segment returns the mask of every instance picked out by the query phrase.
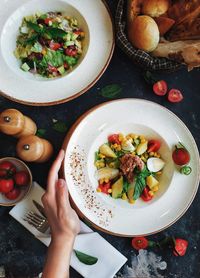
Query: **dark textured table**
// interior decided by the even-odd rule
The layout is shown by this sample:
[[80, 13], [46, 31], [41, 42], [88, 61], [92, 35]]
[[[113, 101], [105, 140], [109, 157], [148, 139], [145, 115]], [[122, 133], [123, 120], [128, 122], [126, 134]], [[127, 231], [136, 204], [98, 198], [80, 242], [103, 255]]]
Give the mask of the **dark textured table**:
[[[118, 84], [122, 89], [120, 94], [115, 98], [138, 98], [150, 100], [165, 106], [173, 112], [185, 123], [192, 133], [197, 143], [198, 147], [200, 146], [200, 84], [199, 80], [200, 70], [194, 70], [188, 73], [185, 68], [173, 73], [157, 74], [158, 78], [166, 80], [171, 88], [174, 87], [180, 89], [184, 95], [184, 100], [180, 103], [176, 104], [172, 104], [167, 101], [165, 97], [161, 98], [153, 94], [151, 87], [145, 82], [141, 71], [116, 47], [113, 57], [109, 66], [104, 74], [94, 87], [86, 93], [78, 98], [62, 105], [50, 107], [30, 107], [14, 103], [0, 96], [0, 109], [1, 111], [7, 108], [16, 108], [34, 119], [40, 129], [46, 129], [45, 137], [51, 141], [55, 148], [55, 155], [60, 148], [66, 133], [61, 133], [53, 129], [52, 119], [66, 122], [68, 129], [79, 116], [92, 107], [97, 104], [107, 101], [107, 99], [100, 94], [102, 88], [111, 84]], [[8, 215], [9, 208], [0, 207], [0, 266], [4, 266], [7, 272], [11, 272], [14, 277], [32, 277], [38, 274], [42, 269], [47, 248], [36, 239], [25, 229], [18, 223]], [[200, 278], [200, 195], [198, 190], [197, 195], [189, 209], [181, 219], [168, 229], [149, 238], [156, 239], [160, 239], [167, 235], [173, 235], [190, 240], [187, 254], [183, 257], [176, 257], [167, 249], [153, 251], [169, 264], [164, 272], [165, 277], [182, 278]], [[138, 253], [131, 248], [130, 239], [126, 238], [121, 238], [101, 233], [107, 240], [128, 258], [130, 263], [131, 256]], [[15, 150], [16, 140], [0, 133], [0, 157], [11, 156], [16, 156]], [[29, 164], [33, 174], [34, 180], [38, 181], [44, 188], [49, 167], [53, 159], [49, 162], [41, 165], [35, 164]], [[108, 2], [114, 14], [116, 7], [116, 1], [110, 0]], [[71, 278], [77, 278], [81, 276], [71, 269]]]

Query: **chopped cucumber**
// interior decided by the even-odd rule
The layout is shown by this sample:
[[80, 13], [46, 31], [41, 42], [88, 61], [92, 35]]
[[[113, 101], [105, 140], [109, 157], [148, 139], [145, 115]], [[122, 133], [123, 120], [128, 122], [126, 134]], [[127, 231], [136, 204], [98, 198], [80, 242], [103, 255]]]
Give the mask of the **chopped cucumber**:
[[21, 69], [26, 72], [27, 72], [31, 69], [30, 68], [27, 63], [23, 63], [25, 64], [22, 64]]
[[58, 68], [59, 73], [62, 75], [65, 73], [65, 69], [64, 66], [62, 66]]

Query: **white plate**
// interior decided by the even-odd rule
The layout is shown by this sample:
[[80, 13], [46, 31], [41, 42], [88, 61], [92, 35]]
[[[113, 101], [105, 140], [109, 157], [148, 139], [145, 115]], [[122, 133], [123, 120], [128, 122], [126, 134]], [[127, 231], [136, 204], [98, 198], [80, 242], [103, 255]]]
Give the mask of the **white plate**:
[[[182, 216], [189, 207], [198, 189], [199, 177], [199, 153], [195, 142], [190, 132], [181, 120], [174, 114], [165, 108], [152, 102], [136, 99], [123, 99], [102, 104], [85, 113], [74, 125], [63, 143], [66, 150], [66, 155], [64, 163], [64, 173], [72, 200], [79, 214], [88, 220], [99, 229], [112, 234], [123, 236], [131, 236], [152, 234], [160, 231], [170, 226]], [[94, 176], [95, 171], [94, 160], [94, 153], [102, 143], [106, 142], [108, 135], [112, 133], [118, 133], [121, 132], [125, 134], [132, 132], [142, 134], [148, 137], [155, 138], [160, 138], [162, 142], [161, 154], [166, 163], [165, 169], [162, 176], [160, 190], [151, 203], [146, 203], [139, 200], [133, 205], [125, 201], [119, 199], [115, 200], [108, 196], [96, 192], [97, 185], [97, 181]], [[190, 151], [192, 172], [189, 176], [182, 175], [174, 165], [171, 158], [171, 152], [174, 146], [178, 141], [182, 142]]]
[[[103, 1], [85, 0], [2, 0], [0, 12], [0, 92], [6, 97], [18, 102], [30, 105], [52, 105], [68, 101], [78, 96], [86, 91], [95, 84], [104, 72], [112, 56], [114, 45], [114, 37], [112, 20], [107, 7]], [[16, 40], [22, 20], [24, 16], [33, 14], [39, 11], [43, 12], [56, 11], [60, 11], [67, 15], [77, 18], [79, 22], [80, 27], [85, 31], [86, 35], [83, 55], [79, 63], [75, 69], [67, 75], [53, 80], [48, 80], [21, 70], [19, 64], [13, 53], [16, 46]]]

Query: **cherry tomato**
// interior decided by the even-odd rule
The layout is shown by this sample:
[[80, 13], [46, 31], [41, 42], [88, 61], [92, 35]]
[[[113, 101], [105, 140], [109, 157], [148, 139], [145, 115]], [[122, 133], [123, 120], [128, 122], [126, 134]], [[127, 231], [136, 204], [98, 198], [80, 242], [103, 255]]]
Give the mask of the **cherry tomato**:
[[65, 53], [68, 57], [69, 56], [73, 57], [77, 55], [77, 50], [74, 46], [70, 46], [65, 49]]
[[112, 187], [111, 186], [110, 182], [107, 183], [99, 184], [99, 188], [100, 188], [102, 193], [109, 194], [108, 190]]
[[168, 99], [169, 101], [174, 103], [179, 102], [183, 100], [183, 96], [181, 92], [179, 90], [175, 89], [171, 89], [168, 94]]
[[46, 18], [44, 21], [46, 25], [49, 25], [49, 22], [53, 21], [52, 20], [52, 18]]
[[0, 177], [3, 177], [7, 175], [12, 175], [16, 172], [16, 168], [13, 163], [12, 163], [8, 161], [3, 161], [5, 162], [1, 162], [0, 165]]
[[137, 250], [144, 249], [146, 249], [148, 246], [148, 240], [144, 237], [134, 237], [132, 240], [132, 247]]
[[150, 191], [148, 187], [146, 186], [143, 191], [141, 197], [143, 200], [143, 201], [147, 202], [151, 200], [151, 199], [154, 197], [150, 195], [149, 192]]
[[84, 37], [84, 32], [80, 29], [75, 31], [74, 30], [74, 34], [79, 35], [82, 37]]
[[10, 200], [14, 200], [17, 199], [21, 192], [18, 188], [15, 188], [13, 189], [9, 192], [5, 194], [6, 198]]
[[60, 48], [62, 46], [60, 45], [62, 44], [58, 43], [51, 41], [49, 46], [51, 50], [56, 50]]
[[120, 144], [119, 138], [119, 134], [113, 134], [109, 136], [108, 137], [108, 141], [112, 144], [116, 144], [114, 143], [119, 144]]
[[0, 179], [0, 192], [3, 193], [7, 193], [11, 191], [14, 187], [14, 183], [13, 179], [9, 178], [10, 179]]
[[3, 169], [0, 169], [0, 177], [6, 177], [7, 175], [7, 170]]
[[163, 80], [161, 80], [157, 82], [153, 85], [153, 90], [156, 95], [163, 96], [167, 93], [167, 83]]
[[148, 143], [148, 150], [146, 151], [151, 152], [157, 152], [160, 148], [161, 144], [162, 143], [158, 140], [151, 139], [153, 140], [149, 140]]
[[28, 185], [29, 179], [29, 178], [28, 174], [24, 171], [21, 171], [17, 172], [14, 176], [14, 178], [16, 185], [20, 186], [24, 186]]
[[175, 146], [175, 150], [173, 151], [172, 156], [174, 163], [181, 166], [186, 164], [189, 163], [190, 159], [190, 155], [186, 148], [185, 149], [183, 145], [180, 146], [182, 146], [181, 148], [178, 144], [178, 146]]
[[177, 238], [179, 239], [175, 239], [175, 244], [173, 254], [176, 256], [184, 256], [186, 252], [188, 245], [188, 241], [187, 241], [183, 239]]

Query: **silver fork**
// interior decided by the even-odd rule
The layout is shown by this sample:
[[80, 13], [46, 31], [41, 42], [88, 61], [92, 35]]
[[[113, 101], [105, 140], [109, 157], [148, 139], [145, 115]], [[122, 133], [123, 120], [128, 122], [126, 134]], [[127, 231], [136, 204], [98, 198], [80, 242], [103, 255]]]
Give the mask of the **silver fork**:
[[49, 226], [48, 220], [44, 217], [32, 211], [28, 212], [24, 217], [23, 220], [27, 222], [38, 230], [39, 232], [44, 233], [48, 230]]

